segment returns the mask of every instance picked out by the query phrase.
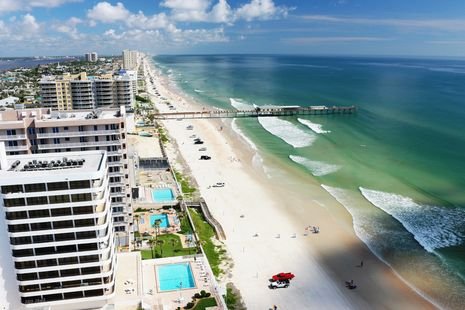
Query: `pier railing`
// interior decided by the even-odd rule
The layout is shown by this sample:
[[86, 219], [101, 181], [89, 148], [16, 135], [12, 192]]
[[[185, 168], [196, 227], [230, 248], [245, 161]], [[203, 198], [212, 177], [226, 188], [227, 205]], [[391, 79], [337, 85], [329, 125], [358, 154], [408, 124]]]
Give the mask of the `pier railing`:
[[287, 116], [304, 115], [315, 115], [338, 114], [353, 114], [356, 110], [356, 106], [334, 106], [330, 107], [324, 106], [296, 107], [297, 106], [288, 107], [284, 106], [282, 107], [263, 108], [257, 107], [256, 109], [248, 110], [219, 110], [185, 111], [170, 112], [154, 113], [155, 119], [161, 120], [180, 119], [192, 119], [215, 118], [235, 118], [258, 117]]

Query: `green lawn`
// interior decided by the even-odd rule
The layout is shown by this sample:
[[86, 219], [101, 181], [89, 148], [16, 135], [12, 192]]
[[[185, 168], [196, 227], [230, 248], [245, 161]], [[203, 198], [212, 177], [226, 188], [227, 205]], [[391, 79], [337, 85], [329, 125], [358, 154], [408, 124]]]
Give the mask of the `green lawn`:
[[195, 188], [190, 185], [189, 180], [185, 177], [179, 172], [175, 170], [173, 170], [177, 180], [180, 183], [181, 187], [182, 193], [189, 196], [193, 194], [196, 190]]
[[201, 244], [213, 271], [214, 274], [217, 278], [220, 274], [222, 270], [218, 267], [221, 263], [221, 255], [224, 251], [220, 247], [213, 244], [212, 239], [215, 235], [214, 229], [205, 221], [202, 215], [198, 213], [196, 209], [192, 208], [188, 208], [189, 212], [191, 216], [197, 233], [200, 239]]
[[188, 218], [187, 215], [183, 217], [180, 224], [181, 231], [179, 232], [182, 234], [192, 234], [193, 231]]
[[214, 297], [210, 297], [208, 298], [204, 298], [199, 300], [195, 307], [194, 306], [193, 310], [203, 310], [209, 307], [217, 306], [217, 303], [215, 298]]
[[[196, 248], [182, 248], [180, 237], [176, 235], [172, 234], [158, 235], [158, 240], [162, 240], [164, 244], [160, 247], [159, 245], [155, 246], [155, 250], [154, 253], [160, 257], [166, 257], [181, 256], [186, 255], [195, 254]], [[150, 259], [156, 257], [152, 257], [152, 251], [149, 249], [145, 250], [141, 250], [142, 259]], [[176, 240], [173, 247], [172, 239]]]

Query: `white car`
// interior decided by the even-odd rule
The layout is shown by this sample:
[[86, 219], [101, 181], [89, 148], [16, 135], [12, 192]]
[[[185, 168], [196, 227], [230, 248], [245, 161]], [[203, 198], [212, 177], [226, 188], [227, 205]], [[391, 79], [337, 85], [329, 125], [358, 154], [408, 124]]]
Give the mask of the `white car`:
[[226, 184], [222, 182], [218, 182], [213, 185], [211, 186], [214, 187], [224, 187], [225, 185]]
[[270, 289], [283, 288], [287, 288], [290, 284], [289, 280], [285, 280], [283, 281], [274, 281], [270, 283], [269, 287]]

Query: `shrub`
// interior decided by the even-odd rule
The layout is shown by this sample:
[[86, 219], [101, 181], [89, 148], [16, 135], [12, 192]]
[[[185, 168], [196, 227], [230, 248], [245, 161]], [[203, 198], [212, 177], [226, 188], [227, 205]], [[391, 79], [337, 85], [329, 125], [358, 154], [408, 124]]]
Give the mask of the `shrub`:
[[189, 302], [189, 304], [188, 302], [184, 308], [185, 309], [190, 309], [194, 307], [195, 303], [193, 302]]
[[211, 296], [211, 293], [207, 292], [205, 295], [206, 299], [207, 298]]
[[205, 290], [201, 290], [200, 295], [202, 298], [205, 297], [206, 297], [206, 291]]
[[202, 298], [201, 294], [197, 293], [195, 293], [193, 297], [193, 298], [198, 299]]

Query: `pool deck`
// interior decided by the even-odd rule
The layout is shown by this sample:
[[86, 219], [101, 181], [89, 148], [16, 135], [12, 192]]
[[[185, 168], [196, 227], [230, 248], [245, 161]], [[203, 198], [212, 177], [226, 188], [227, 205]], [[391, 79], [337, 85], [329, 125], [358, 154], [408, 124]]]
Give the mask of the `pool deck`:
[[[155, 234], [155, 230], [150, 224], [150, 216], [156, 214], [166, 214], [168, 218], [169, 227], [165, 228], [160, 228], [161, 233], [175, 233], [180, 231], [179, 221], [176, 216], [176, 211], [169, 211], [167, 212], [141, 212], [135, 213], [140, 216], [139, 222], [137, 228], [141, 234], [147, 232], [153, 235]], [[136, 220], [135, 223], [137, 225]]]

